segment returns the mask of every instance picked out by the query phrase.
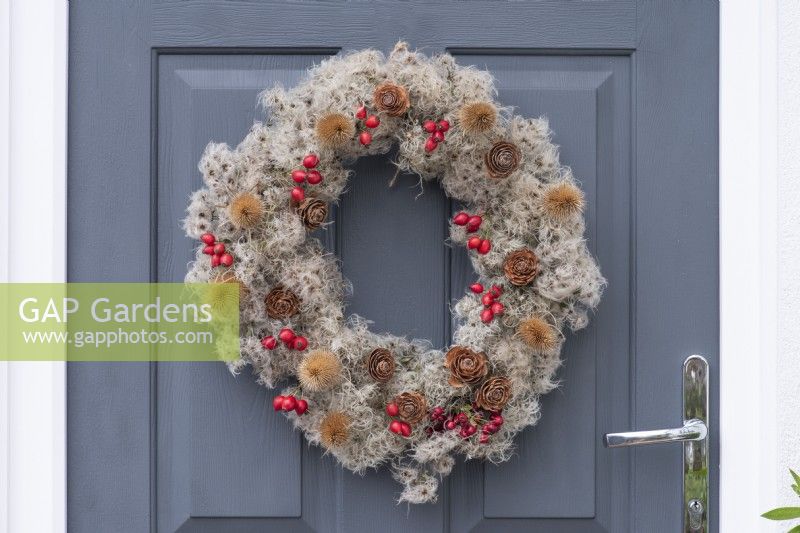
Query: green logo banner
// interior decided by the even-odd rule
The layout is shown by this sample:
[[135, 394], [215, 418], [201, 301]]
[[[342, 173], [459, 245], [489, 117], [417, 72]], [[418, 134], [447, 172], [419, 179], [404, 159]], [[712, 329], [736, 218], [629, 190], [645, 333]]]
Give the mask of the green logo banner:
[[239, 358], [239, 286], [235, 283], [186, 284], [182, 283], [81, 283], [52, 284], [21, 283], [0, 285], [0, 360], [127, 361], [232, 361]]

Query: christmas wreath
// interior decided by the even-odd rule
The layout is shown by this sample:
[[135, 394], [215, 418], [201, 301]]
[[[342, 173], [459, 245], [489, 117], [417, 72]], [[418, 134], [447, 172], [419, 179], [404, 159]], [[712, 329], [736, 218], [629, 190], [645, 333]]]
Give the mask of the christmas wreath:
[[[268, 120], [255, 124], [238, 147], [209, 143], [199, 165], [206, 186], [192, 195], [184, 228], [190, 237], [202, 240], [186, 281], [239, 284], [240, 306], [240, 359], [228, 364], [235, 374], [249, 365], [262, 384], [271, 387], [288, 379], [293, 383], [274, 399], [274, 410], [285, 412], [311, 443], [320, 444], [347, 468], [357, 472], [389, 463], [403, 489], [399, 500], [416, 503], [435, 500], [439, 478], [451, 472], [456, 454], [498, 462], [511, 458], [514, 435], [539, 420], [539, 396], [554, 388], [564, 328], [579, 329], [587, 325], [587, 312], [598, 304], [605, 283], [584, 241], [583, 196], [568, 168], [561, 166], [545, 120], [519, 117], [494, 101], [495, 91], [490, 73], [458, 65], [449, 54], [427, 57], [399, 42], [388, 58], [371, 49], [329, 59], [311, 69], [305, 81], [290, 90], [275, 87], [262, 93]], [[445, 193], [465, 206], [450, 222], [450, 245], [466, 247], [479, 279], [452, 308], [460, 323], [447, 350], [439, 350], [424, 341], [371, 332], [365, 318], [345, 315], [345, 299], [350, 289], [335, 259], [311, 233], [325, 226], [329, 210], [346, 188], [350, 163], [363, 155], [384, 154], [397, 145], [397, 170], [417, 174], [421, 180], [438, 179]]]

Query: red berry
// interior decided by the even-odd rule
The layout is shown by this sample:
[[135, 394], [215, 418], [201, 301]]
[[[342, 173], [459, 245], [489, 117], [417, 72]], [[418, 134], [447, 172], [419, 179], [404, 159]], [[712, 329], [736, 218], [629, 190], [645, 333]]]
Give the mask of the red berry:
[[278, 337], [280, 340], [286, 343], [292, 342], [295, 338], [295, 333], [289, 328], [284, 328], [280, 330]]
[[482, 217], [476, 215], [469, 218], [467, 222], [467, 231], [472, 232], [477, 231], [482, 223]]
[[499, 427], [500, 426], [504, 423], [504, 419], [503, 419], [502, 415], [496, 414], [491, 416], [491, 420], [494, 425]]
[[459, 412], [455, 419], [457, 423], [462, 424], [466, 423], [468, 422], [468, 418], [465, 412]]
[[504, 311], [504, 305], [499, 302], [495, 302], [491, 305], [491, 309], [495, 316], [496, 315], [502, 315]]
[[221, 262], [221, 258], [220, 255], [213, 255], [211, 258], [211, 264], [212, 268], [220, 266]]
[[498, 297], [502, 292], [503, 291], [502, 286], [498, 285], [493, 285], [491, 288], [492, 292], [497, 294]]
[[234, 259], [232, 255], [228, 253], [227, 253], [220, 255], [220, 261], [223, 266], [228, 267], [232, 266], [234, 262]]
[[484, 255], [488, 253], [491, 249], [491, 243], [489, 239], [483, 239], [480, 243], [478, 250], [477, 250], [479, 254]]
[[393, 403], [389, 403], [386, 407], [386, 412], [389, 416], [393, 417], [398, 415], [399, 413], [399, 408], [397, 404]]
[[292, 342], [292, 348], [298, 351], [302, 351], [306, 349], [308, 345], [308, 342], [306, 338], [302, 336], [296, 336]]
[[435, 132], [437, 128], [436, 123], [432, 120], [428, 119], [430, 120], [425, 120], [423, 123], [423, 128], [426, 132], [431, 133]]
[[484, 289], [482, 285], [483, 284], [477, 283], [470, 285], [470, 290], [474, 293], [478, 294], [482, 293]]
[[302, 164], [305, 168], [310, 169], [316, 167], [319, 162], [319, 158], [314, 154], [308, 154], [303, 158]]
[[450, 125], [449, 121], [443, 119], [438, 122], [438, 128], [443, 132], [447, 132], [449, 129]]
[[204, 247], [203, 252], [205, 254], [210, 255], [214, 255], [214, 246], [212, 245], [208, 245]]
[[280, 411], [284, 407], [282, 407], [284, 399], [286, 399], [282, 396], [280, 395], [273, 397], [273, 407], [275, 411]]
[[444, 409], [442, 407], [438, 406], [433, 409], [432, 414], [433, 415], [436, 417], [438, 417], [444, 413]]
[[479, 237], [475, 236], [476, 237], [472, 237], [467, 241], [467, 245], [468, 249], [476, 249], [480, 246], [482, 241]]
[[451, 419], [446, 422], [445, 421], [445, 425], [446, 429], [451, 430], [455, 429], [456, 425], [457, 425], [455, 420]]
[[323, 181], [323, 177], [319, 171], [315, 170], [310, 170], [307, 174], [307, 179], [309, 184], [314, 185], [318, 184]]
[[462, 226], [466, 225], [469, 219], [469, 215], [464, 212], [460, 212], [454, 216], [453, 219], [453, 223], [457, 225]]
[[305, 181], [306, 177], [306, 171], [298, 169], [292, 171], [291, 176], [292, 180], [297, 183], [302, 183]]
[[468, 436], [470, 436], [477, 432], [477, 428], [475, 425], [469, 424], [464, 428], [464, 429]]
[[362, 105], [356, 112], [355, 117], [358, 119], [364, 119], [367, 115], [367, 109], [366, 107]]
[[292, 200], [298, 203], [302, 202], [305, 198], [305, 194], [304, 190], [300, 187], [294, 187], [291, 191], [291, 196]]
[[397, 434], [401, 433], [402, 424], [401, 422], [397, 420], [393, 420], [390, 424], [389, 426], [389, 430], [394, 433]]
[[282, 409], [285, 411], [291, 411], [295, 409], [297, 405], [296, 398], [292, 395], [284, 398], [282, 404]]
[[431, 136], [426, 142], [424, 146], [425, 151], [428, 152], [435, 150], [438, 145], [437, 141], [433, 138]]
[[212, 245], [214, 244], [216, 240], [214, 235], [210, 233], [203, 233], [200, 238], [203, 243], [207, 245]]
[[441, 142], [445, 140], [445, 136], [443, 132], [436, 130], [432, 135], [432, 136], [437, 142]]
[[271, 350], [275, 348], [277, 344], [277, 341], [274, 336], [270, 335], [262, 339], [261, 342], [262, 346], [266, 349], [267, 349]]
[[364, 131], [366, 132], [362, 132], [359, 136], [359, 141], [362, 145], [367, 146], [371, 144], [372, 140], [372, 135], [368, 132]]
[[491, 307], [494, 302], [494, 297], [489, 293], [485, 293], [482, 297], [481, 301], [483, 305], [489, 307], [490, 305]]
[[404, 422], [399, 423], [401, 424], [400, 432], [403, 437], [408, 437], [411, 435], [412, 431], [411, 427], [408, 423]]
[[225, 253], [226, 248], [224, 243], [219, 243], [215, 244], [213, 249], [214, 253], [215, 254], [220, 255], [224, 253]]
[[481, 312], [480, 317], [481, 319], [484, 323], [488, 323], [492, 321], [494, 317], [494, 314], [491, 309], [485, 309]]
[[479, 438], [479, 443], [483, 444], [487, 444], [489, 441], [489, 435], [487, 434], [482, 434]]
[[295, 408], [296, 413], [301, 416], [308, 410], [308, 403], [305, 399], [301, 399], [297, 401], [297, 404]]
[[365, 126], [369, 128], [376, 128], [380, 125], [380, 121], [378, 117], [374, 115], [370, 115], [365, 121]]

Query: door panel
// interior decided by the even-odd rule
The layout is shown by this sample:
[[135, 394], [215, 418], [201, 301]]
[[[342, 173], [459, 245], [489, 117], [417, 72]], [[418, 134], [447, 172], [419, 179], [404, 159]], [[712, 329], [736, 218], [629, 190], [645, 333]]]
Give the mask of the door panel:
[[[70, 531], [670, 531], [680, 527], [680, 446], [615, 452], [600, 447], [600, 435], [611, 430], [676, 425], [680, 417], [680, 363], [687, 354], [702, 351], [716, 368], [717, 325], [716, 184], [716, 4], [712, 2], [638, 3], [633, 1], [565, 2], [361, 4], [151, 0], [128, 4], [82, 0], [70, 6], [69, 273], [70, 281], [181, 281], [194, 245], [179, 227], [189, 193], [202, 185], [196, 165], [208, 140], [237, 144], [262, 112], [255, 102], [259, 91], [274, 84], [293, 86], [309, 66], [341, 50], [374, 46], [387, 52], [400, 36], [429, 53], [448, 49], [460, 63], [488, 69], [495, 75], [500, 100], [525, 116], [548, 116], [563, 160], [580, 180], [587, 199], [587, 238], [610, 284], [589, 328], [567, 338], [560, 388], [543, 399], [541, 423], [519, 437], [517, 455], [505, 465], [460, 464], [443, 485], [436, 505], [396, 506], [397, 487], [385, 470], [356, 477], [306, 442], [270, 409], [273, 392], [257, 385], [247, 372], [233, 378], [221, 364], [70, 364], [68, 370], [68, 514]], [[428, 339], [445, 347], [453, 330], [448, 306], [475, 278], [465, 252], [445, 246], [447, 215], [458, 209], [436, 185], [403, 175], [389, 188], [394, 171], [386, 157], [362, 159], [321, 240], [341, 259], [343, 272], [354, 284], [347, 308], [374, 321], [373, 329]]]

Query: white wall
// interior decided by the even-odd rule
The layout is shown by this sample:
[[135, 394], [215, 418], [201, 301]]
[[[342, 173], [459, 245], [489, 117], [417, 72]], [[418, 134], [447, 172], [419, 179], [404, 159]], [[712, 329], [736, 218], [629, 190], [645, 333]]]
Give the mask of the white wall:
[[778, 208], [777, 238], [778, 257], [777, 380], [777, 475], [779, 504], [800, 505], [800, 500], [789, 487], [790, 479], [787, 468], [800, 472], [800, 3], [796, 0], [780, 0], [778, 8]]

